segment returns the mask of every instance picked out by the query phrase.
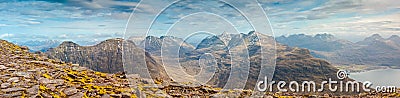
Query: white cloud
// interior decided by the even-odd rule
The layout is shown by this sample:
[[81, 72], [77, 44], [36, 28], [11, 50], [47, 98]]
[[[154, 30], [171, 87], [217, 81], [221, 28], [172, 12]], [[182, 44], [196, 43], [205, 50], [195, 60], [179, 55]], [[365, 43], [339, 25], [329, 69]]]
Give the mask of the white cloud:
[[5, 24], [0, 24], [0, 27], [10, 26], [9, 25]]
[[303, 29], [303, 31], [311, 33], [316, 33], [325, 32], [337, 35], [338, 36], [354, 41], [358, 41], [373, 34], [379, 34], [385, 37], [387, 37], [393, 35], [400, 35], [400, 19], [396, 17], [400, 17], [399, 13], [395, 14], [383, 15], [378, 16], [364, 17], [351, 18], [341, 19], [337, 19], [337, 21], [330, 22], [318, 24], [313, 24], [304, 28], [308, 28], [307, 29]]
[[[365, 36], [371, 33], [381, 33], [390, 34], [399, 33], [399, 14], [393, 15], [393, 13], [398, 13], [400, 4], [395, 0], [380, 1], [348, 0], [333, 0], [316, 4], [322, 1], [272, 0], [258, 0], [262, 4], [268, 15], [277, 34], [300, 33], [312, 33], [327, 32], [349, 36], [353, 34], [359, 36]], [[124, 32], [126, 22], [130, 15], [130, 11], [139, 3], [131, 2], [111, 0], [67, 0], [67, 2], [21, 1], [23, 2], [5, 2], [0, 3], [0, 10], [1, 18], [0, 31], [5, 31], [37, 33], [44, 35], [46, 34], [54, 38], [65, 33], [69, 37], [74, 38], [93, 37], [96, 33], [100, 34], [108, 34], [109, 36], [116, 32]], [[154, 24], [150, 24], [160, 10], [168, 5], [169, 1], [153, 2], [147, 0], [143, 0], [147, 2], [139, 4], [134, 17], [130, 22], [136, 24], [128, 26], [128, 32], [135, 32], [134, 34], [140, 34], [145, 35], [147, 29], [150, 25], [154, 25], [153, 30], [149, 33], [157, 33], [165, 31], [171, 25], [181, 18], [189, 14], [200, 11], [213, 13], [221, 16], [229, 21], [245, 34], [253, 28], [248, 28], [248, 23], [241, 14], [236, 12], [232, 7], [220, 2], [187, 1], [173, 7], [166, 11], [164, 16], [169, 18], [162, 18]], [[266, 17], [262, 17], [263, 13], [255, 9], [258, 5], [245, 0], [233, 1], [232, 4], [242, 10], [242, 12], [247, 13], [249, 19], [258, 27], [268, 28]], [[198, 18], [194, 17], [187, 20], [189, 25], [184, 25], [175, 31], [181, 33], [187, 33], [188, 29], [196, 28], [203, 29], [215, 29], [215, 31], [225, 31], [227, 26], [222, 26], [208, 27], [211, 25], [219, 24], [220, 21], [206, 18], [217, 18], [211, 17]], [[13, 29], [11, 30], [7, 27], [23, 27], [23, 29]], [[271, 6], [271, 3], [277, 3], [284, 6]], [[355, 16], [349, 15], [345, 16], [342, 14], [352, 14]], [[271, 30], [265, 30], [262, 32], [268, 32]], [[209, 25], [200, 24], [202, 22]], [[190, 25], [191, 24], [199, 24], [197, 25]]]
[[63, 39], [67, 39], [68, 37], [68, 35], [66, 34], [61, 34], [63, 35], [59, 35], [58, 38]]
[[5, 38], [14, 36], [14, 34], [2, 34], [1, 33], [0, 38]]

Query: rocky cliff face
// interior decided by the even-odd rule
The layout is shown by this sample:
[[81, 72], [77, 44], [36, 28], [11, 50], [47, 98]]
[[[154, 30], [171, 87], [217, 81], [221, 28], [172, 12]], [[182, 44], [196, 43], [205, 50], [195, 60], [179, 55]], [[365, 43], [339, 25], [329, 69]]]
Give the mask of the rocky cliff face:
[[[49, 58], [58, 59], [62, 61], [76, 63], [84, 67], [97, 71], [110, 73], [125, 72], [132, 72], [132, 70], [140, 70], [135, 68], [139, 68], [138, 66], [144, 68], [154, 69], [149, 71], [153, 74], [150, 74], [154, 77], [165, 79], [169, 79], [165, 71], [162, 71], [162, 66], [157, 62], [153, 58], [153, 57], [142, 49], [136, 46], [133, 42], [129, 41], [125, 41], [122, 39], [110, 39], [93, 46], [81, 46], [72, 42], [64, 42], [60, 45], [45, 52]], [[125, 57], [129, 59], [123, 59], [123, 52], [127, 57]], [[123, 61], [125, 60], [125, 67]], [[146, 64], [148, 66], [142, 66]], [[124, 52], [125, 51], [131, 51], [129, 52]], [[138, 72], [134, 74], [139, 74]], [[142, 71], [140, 72], [146, 72]], [[143, 69], [144, 70], [148, 69]]]

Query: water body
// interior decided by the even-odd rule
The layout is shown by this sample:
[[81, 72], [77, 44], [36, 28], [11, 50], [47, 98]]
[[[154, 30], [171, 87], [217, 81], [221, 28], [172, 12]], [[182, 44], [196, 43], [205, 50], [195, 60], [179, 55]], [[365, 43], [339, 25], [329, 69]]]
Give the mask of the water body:
[[354, 79], [357, 81], [363, 82], [365, 81], [369, 81], [373, 83], [373, 87], [380, 86], [395, 86], [398, 88], [400, 88], [400, 69], [381, 69], [377, 70], [373, 70], [364, 72], [353, 73], [350, 73], [349, 77]]

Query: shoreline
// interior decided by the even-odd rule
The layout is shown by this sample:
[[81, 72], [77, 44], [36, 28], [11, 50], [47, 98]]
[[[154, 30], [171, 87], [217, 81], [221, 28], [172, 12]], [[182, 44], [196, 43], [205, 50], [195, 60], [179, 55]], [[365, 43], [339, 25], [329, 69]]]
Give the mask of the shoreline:
[[400, 67], [390, 66], [386, 66], [370, 65], [334, 65], [336, 68], [348, 71], [350, 73], [359, 73], [372, 71], [377, 70], [395, 69], [400, 69]]

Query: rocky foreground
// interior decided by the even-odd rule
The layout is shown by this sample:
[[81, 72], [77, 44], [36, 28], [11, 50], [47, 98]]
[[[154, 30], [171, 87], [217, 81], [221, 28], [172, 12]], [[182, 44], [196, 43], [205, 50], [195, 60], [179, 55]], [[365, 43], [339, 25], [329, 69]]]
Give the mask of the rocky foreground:
[[[140, 97], [250, 97], [253, 91], [249, 90], [222, 90], [218, 88], [187, 83], [181, 83], [157, 81], [153, 81], [150, 79], [144, 79], [135, 74], [127, 75], [123, 73], [110, 74], [94, 71], [78, 65], [55, 60], [36, 54], [29, 53], [27, 48], [18, 46], [3, 40], [0, 40], [0, 85], [1, 83], [0, 97], [4, 98], [11, 97], [29, 97], [34, 98], [38, 97], [51, 98], [68, 97], [72, 98], [87, 97], [99, 97], [104, 98], [115, 97], [120, 98], [133, 97], [131, 98]], [[301, 96], [305, 97], [314, 95], [306, 95], [283, 93], [257, 93], [258, 97], [278, 97]], [[368, 93], [357, 95], [354, 97], [365, 97], [369, 96], [375, 97], [379, 96], [400, 97], [399, 93], [388, 94]], [[316, 97], [333, 97], [325, 93], [325, 95], [315, 96]], [[157, 84], [150, 84], [154, 82]]]
[[[76, 64], [67, 63], [47, 58], [47, 57], [36, 54], [29, 53], [28, 48], [15, 45], [4, 40], [0, 40], [0, 68], [1, 72], [0, 77], [0, 82], [1, 86], [0, 97], [33, 97], [31, 98], [40, 97], [48, 98], [57, 97], [55, 98], [63, 97], [77, 98], [82, 97], [99, 97], [103, 98], [116, 97], [124, 98], [129, 97], [172, 97], [195, 96], [201, 97], [212, 96], [218, 97], [237, 96], [249, 96], [251, 91], [233, 90], [221, 92], [221, 88], [213, 88], [208, 86], [194, 85], [187, 83], [163, 82], [140, 78], [137, 74], [127, 75], [122, 73], [110, 74], [94, 71]], [[150, 84], [154, 82], [157, 84]]]

